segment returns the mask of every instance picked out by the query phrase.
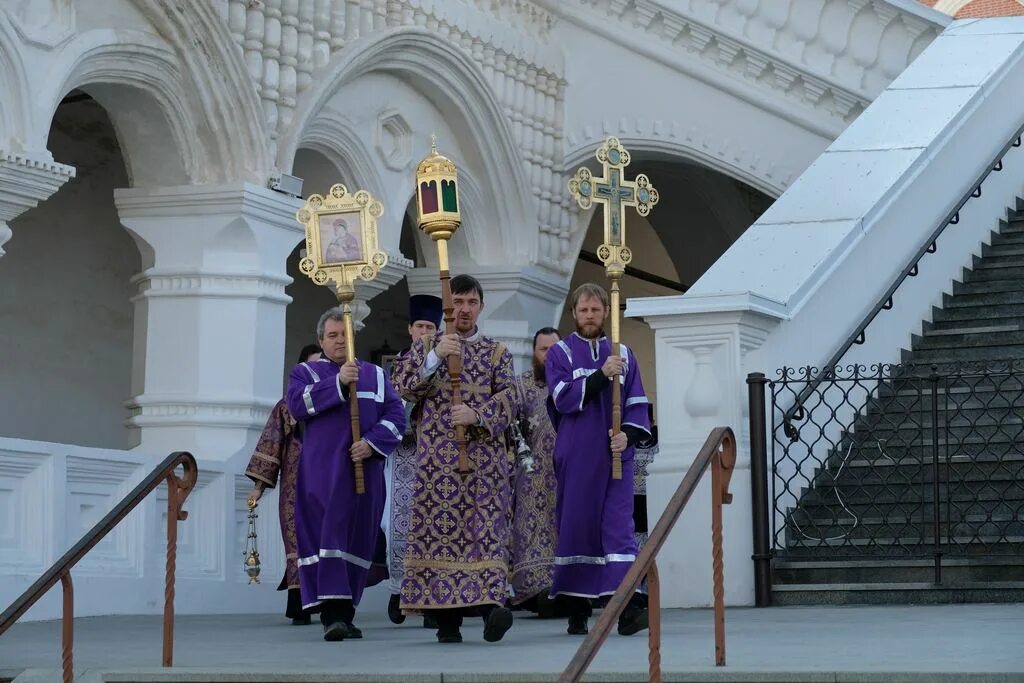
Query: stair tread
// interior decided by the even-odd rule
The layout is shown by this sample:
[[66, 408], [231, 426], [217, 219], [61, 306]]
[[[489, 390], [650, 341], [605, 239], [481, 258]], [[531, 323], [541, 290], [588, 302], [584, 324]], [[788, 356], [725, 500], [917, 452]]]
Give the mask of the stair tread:
[[1021, 325], [1015, 324], [1007, 324], [1003, 325], [997, 325], [970, 327], [962, 327], [947, 329], [930, 330], [925, 332], [923, 336], [941, 336], [961, 334], [963, 335], [974, 334], [986, 334], [1004, 332], [1018, 332], [1022, 330]]
[[859, 591], [890, 590], [913, 591], [926, 590], [1001, 589], [1024, 589], [1024, 581], [971, 581], [972, 582], [934, 584], [930, 582], [924, 582], [888, 583], [884, 582], [864, 583], [793, 584], [773, 584], [772, 590], [789, 592], [802, 591]]

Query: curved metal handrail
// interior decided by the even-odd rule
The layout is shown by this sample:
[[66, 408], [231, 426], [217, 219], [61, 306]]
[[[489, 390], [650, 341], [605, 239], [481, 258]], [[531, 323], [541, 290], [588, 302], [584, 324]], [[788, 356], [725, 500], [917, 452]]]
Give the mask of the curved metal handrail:
[[[177, 522], [185, 520], [188, 513], [182, 509], [183, 503], [196, 484], [198, 473], [197, 464], [193, 455], [187, 452], [174, 452], [158, 466], [0, 615], [0, 636], [56, 584], [61, 581], [64, 591], [63, 618], [63, 660], [64, 680], [70, 682], [72, 678], [73, 607], [72, 568], [126, 516], [166, 479], [168, 485], [168, 535], [165, 592], [163, 666], [171, 666], [173, 655], [173, 610], [177, 531]], [[175, 472], [179, 465], [183, 468], [183, 477], [178, 477]]]
[[819, 385], [828, 378], [852, 346], [863, 344], [866, 337], [866, 330], [881, 311], [893, 309], [893, 296], [899, 288], [908, 278], [917, 276], [921, 259], [926, 255], [937, 251], [937, 241], [948, 226], [959, 224], [960, 212], [971, 199], [981, 197], [982, 193], [982, 185], [992, 172], [1001, 172], [1003, 168], [1003, 159], [1012, 148], [1021, 147], [1024, 134], [1024, 123], [1015, 133], [970, 186], [970, 190], [964, 194], [954, 208], [945, 217], [916, 252], [913, 257], [885, 292], [828, 361], [822, 365], [822, 372], [798, 395], [793, 404], [783, 413], [783, 420], [788, 424], [792, 419], [802, 420], [804, 402], [814, 393]]
[[736, 460], [736, 443], [733, 431], [728, 426], [713, 429], [662, 514], [637, 558], [571, 661], [559, 679], [560, 683], [571, 683], [580, 680], [646, 574], [648, 579], [649, 599], [649, 681], [661, 682], [660, 657], [660, 586], [655, 559], [686, 505], [696, 490], [706, 470], [710, 467], [712, 471], [712, 535], [713, 581], [716, 665], [725, 666], [723, 554], [722, 549], [722, 505], [731, 503], [732, 497], [728, 490], [731, 476]]

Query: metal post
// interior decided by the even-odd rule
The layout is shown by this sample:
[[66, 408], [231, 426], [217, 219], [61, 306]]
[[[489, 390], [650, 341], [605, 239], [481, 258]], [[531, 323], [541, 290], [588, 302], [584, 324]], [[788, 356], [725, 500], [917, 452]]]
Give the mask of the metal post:
[[753, 536], [753, 556], [755, 577], [755, 607], [771, 607], [771, 557], [769, 539], [770, 535], [768, 510], [767, 443], [766, 422], [765, 418], [766, 400], [765, 394], [768, 381], [763, 373], [750, 373], [747, 378], [749, 399], [749, 418]]
[[938, 405], [938, 386], [939, 378], [936, 366], [932, 366], [930, 377], [931, 387], [932, 455], [933, 465], [933, 524], [934, 554], [934, 572], [936, 585], [942, 585], [942, 572], [941, 568], [942, 552], [940, 544], [940, 490], [939, 479], [940, 475], [939, 452]]
[[61, 574], [60, 579], [62, 584], [63, 600], [62, 625], [62, 677], [63, 683], [72, 683], [74, 677], [73, 670], [74, 606], [73, 584], [69, 570]]

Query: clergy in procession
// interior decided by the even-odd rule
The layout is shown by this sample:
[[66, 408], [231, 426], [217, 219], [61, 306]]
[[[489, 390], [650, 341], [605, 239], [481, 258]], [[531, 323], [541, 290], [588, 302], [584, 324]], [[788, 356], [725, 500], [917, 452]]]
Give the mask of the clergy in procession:
[[[286, 402], [283, 397], [272, 409], [253, 454], [245, 471], [245, 475], [254, 482], [254, 488], [248, 497], [256, 501], [260, 500], [266, 488], [273, 488], [280, 482], [278, 493], [280, 528], [285, 551], [285, 573], [277, 590], [287, 590], [286, 617], [291, 618], [294, 625], [308, 625], [312, 622], [309, 613], [302, 609], [297, 562], [295, 519], [296, 488], [301, 444], [295, 420], [287, 408]], [[319, 345], [311, 344], [304, 347], [300, 352], [298, 363], [318, 360], [322, 354]]]
[[[404, 611], [432, 614], [438, 621], [437, 641], [444, 643], [462, 642], [462, 617], [477, 614], [484, 618], [483, 639], [491, 643], [500, 640], [512, 625], [512, 612], [506, 608], [510, 519], [512, 503], [512, 460], [506, 447], [505, 432], [515, 417], [519, 399], [511, 354], [502, 344], [481, 335], [476, 322], [484, 306], [482, 286], [475, 278], [461, 274], [450, 281], [454, 311], [454, 328], [432, 337], [424, 336], [395, 365], [395, 378], [404, 398], [421, 405], [417, 425], [416, 479], [403, 570], [401, 605]], [[453, 406], [453, 393], [446, 360], [451, 354], [462, 357], [461, 392], [463, 403]], [[456, 434], [457, 424], [467, 428], [469, 474], [458, 472], [459, 447]]]
[[[636, 359], [624, 344], [615, 349], [604, 335], [604, 323], [609, 313], [609, 296], [601, 286], [587, 283], [574, 290], [570, 303], [577, 332], [554, 346], [546, 357], [546, 378], [551, 393], [549, 404], [556, 433], [554, 462], [557, 480], [556, 519], [559, 527], [552, 594], [569, 611], [569, 634], [587, 634], [592, 599], [613, 594], [638, 554], [633, 521], [634, 445], [650, 433], [647, 404]], [[618, 633], [629, 636], [647, 627], [647, 612], [641, 597], [634, 595], [618, 622]], [[612, 391], [621, 391], [622, 431], [612, 435]], [[619, 480], [612, 477], [612, 453], [621, 453], [622, 475]]]
[[[316, 329], [324, 357], [317, 361], [300, 363], [291, 370], [287, 395], [288, 410], [305, 427], [297, 487], [296, 528], [301, 595], [304, 609], [319, 608], [325, 641], [362, 638], [362, 632], [352, 624], [365, 585], [380, 528], [385, 501], [384, 462], [397, 446], [406, 423], [402, 402], [382, 368], [364, 361], [346, 362], [346, 339], [343, 309], [334, 307], [321, 316]], [[353, 444], [350, 407], [357, 400], [361, 438]], [[365, 493], [356, 494], [354, 462], [363, 462]], [[349, 385], [356, 382], [356, 396], [350, 394]]]
[[[389, 493], [389, 528], [388, 553], [391, 597], [388, 606], [388, 617], [394, 624], [401, 624], [406, 620], [400, 605], [400, 595], [404, 556], [414, 489], [416, 481], [416, 421], [420, 411], [417, 402], [404, 401], [407, 424], [402, 440], [389, 461], [390, 484]], [[439, 297], [428, 295], [413, 295], [409, 301], [409, 322], [408, 331], [412, 344], [425, 336], [432, 338], [439, 328], [442, 316], [442, 302]], [[400, 358], [407, 356], [411, 351], [407, 349], [400, 354]]]
[[545, 327], [536, 332], [533, 339], [532, 367], [518, 377], [523, 402], [518, 422], [528, 453], [526, 462], [520, 461], [515, 480], [511, 557], [512, 604], [536, 613], [543, 617], [552, 616], [554, 607], [549, 597], [553, 573], [557, 534], [555, 519], [555, 501], [556, 481], [553, 458], [555, 435], [546, 404], [549, 393], [546, 381], [545, 360], [550, 348], [561, 340], [555, 328]]

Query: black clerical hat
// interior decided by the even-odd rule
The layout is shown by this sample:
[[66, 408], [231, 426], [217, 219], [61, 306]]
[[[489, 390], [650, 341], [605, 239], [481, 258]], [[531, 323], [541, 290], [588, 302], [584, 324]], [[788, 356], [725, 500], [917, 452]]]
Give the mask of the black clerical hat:
[[410, 297], [409, 306], [409, 318], [410, 324], [420, 320], [432, 322], [435, 326], [439, 327], [442, 319], [442, 300], [438, 297], [430, 295], [414, 295]]

